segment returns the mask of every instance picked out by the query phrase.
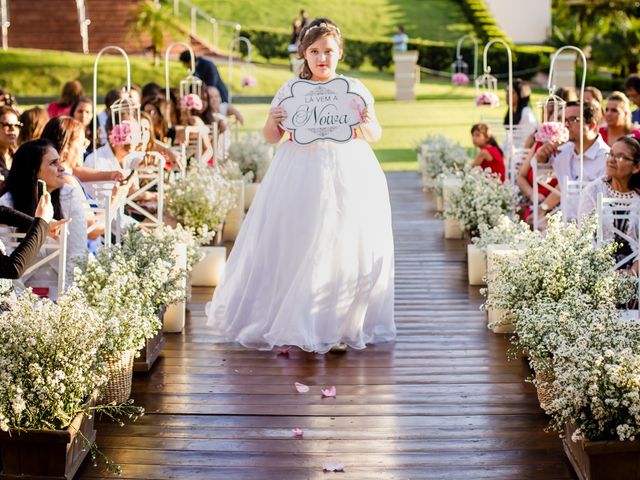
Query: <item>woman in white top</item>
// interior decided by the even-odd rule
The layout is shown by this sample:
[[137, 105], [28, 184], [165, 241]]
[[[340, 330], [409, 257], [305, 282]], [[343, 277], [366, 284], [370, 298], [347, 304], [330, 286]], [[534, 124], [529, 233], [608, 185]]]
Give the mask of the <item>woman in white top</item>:
[[[13, 164], [0, 196], [0, 205], [10, 207], [28, 215], [34, 216], [37, 204], [37, 180], [43, 180], [51, 197], [55, 219], [69, 219], [66, 264], [66, 285], [71, 285], [73, 278], [73, 270], [75, 266], [75, 259], [87, 256], [87, 219], [83, 204], [82, 192], [64, 183], [65, 171], [61, 164], [58, 153], [50, 142], [42, 139], [24, 143], [16, 152]], [[56, 263], [51, 263], [51, 269], [41, 268], [25, 282], [26, 286], [45, 287], [52, 285]]]
[[[538, 124], [536, 116], [533, 110], [529, 106], [531, 91], [530, 86], [522, 79], [517, 78], [513, 80], [512, 99], [512, 103], [505, 116], [504, 121], [505, 128], [509, 127], [509, 111], [513, 109], [514, 143], [516, 147], [520, 147], [524, 146], [526, 140], [535, 130]], [[507, 101], [508, 99], [508, 91], [507, 93]]]
[[[640, 142], [632, 137], [626, 136], [618, 139], [607, 155], [606, 166], [606, 175], [591, 182], [583, 191], [580, 197], [578, 216], [579, 219], [597, 209], [598, 195], [602, 194], [604, 198], [618, 198], [636, 201], [640, 201]], [[637, 243], [638, 237], [638, 219], [633, 215], [628, 219], [617, 219], [603, 224], [603, 236], [605, 240], [614, 240], [621, 245], [615, 253], [617, 263], [634, 252], [634, 246], [618, 234], [618, 230], [629, 236]], [[630, 261], [621, 266], [622, 269], [632, 268], [637, 271], [637, 261]]]

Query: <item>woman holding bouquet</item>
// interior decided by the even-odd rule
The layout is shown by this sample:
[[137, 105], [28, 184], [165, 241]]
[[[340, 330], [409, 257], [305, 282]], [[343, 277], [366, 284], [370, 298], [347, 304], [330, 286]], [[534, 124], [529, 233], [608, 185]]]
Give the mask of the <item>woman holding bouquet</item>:
[[[394, 258], [390, 207], [386, 179], [368, 142], [381, 138], [381, 128], [376, 118], [371, 94], [359, 80], [345, 78], [349, 83], [350, 91], [359, 93], [367, 105], [360, 110], [361, 121], [358, 133], [345, 143], [322, 140], [306, 145], [299, 145], [290, 139], [281, 144], [264, 179], [240, 232], [227, 264], [225, 276], [207, 307], [209, 323], [220, 336], [253, 348], [270, 349], [276, 346], [294, 345], [304, 350], [324, 353], [333, 349], [344, 350], [347, 345], [361, 350], [369, 343], [394, 339], [396, 333], [393, 315], [394, 301]], [[313, 84], [327, 82], [337, 77], [336, 68], [342, 53], [343, 38], [337, 26], [328, 19], [320, 18], [311, 22], [301, 33], [299, 56], [305, 60], [299, 78]], [[268, 142], [276, 144], [285, 134], [280, 122], [287, 118], [287, 111], [278, 104], [290, 95], [294, 79], [282, 86], [274, 98], [263, 132]]]

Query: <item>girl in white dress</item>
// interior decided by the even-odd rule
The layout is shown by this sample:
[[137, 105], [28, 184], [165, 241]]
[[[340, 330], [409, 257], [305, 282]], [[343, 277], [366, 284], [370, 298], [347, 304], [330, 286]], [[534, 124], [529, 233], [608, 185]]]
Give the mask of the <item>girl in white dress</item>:
[[[206, 308], [209, 321], [218, 335], [248, 347], [263, 349], [289, 345], [321, 353], [346, 345], [361, 350], [369, 343], [392, 340], [396, 334], [394, 319], [394, 256], [390, 206], [386, 179], [368, 142], [381, 138], [381, 128], [376, 118], [371, 94], [359, 80], [347, 78], [351, 88], [365, 99], [366, 106], [361, 113], [360, 132], [345, 144], [323, 140], [307, 145], [298, 145], [289, 139], [280, 145], [241, 229], [227, 264], [225, 275]], [[342, 54], [342, 38], [339, 30], [329, 19], [316, 19], [302, 32], [299, 54], [305, 59], [300, 78], [310, 81], [325, 82], [336, 77], [336, 66]], [[268, 142], [277, 143], [285, 133], [280, 124], [287, 116], [285, 109], [278, 106], [281, 100], [290, 95], [292, 80], [281, 87], [273, 101], [263, 132]]]

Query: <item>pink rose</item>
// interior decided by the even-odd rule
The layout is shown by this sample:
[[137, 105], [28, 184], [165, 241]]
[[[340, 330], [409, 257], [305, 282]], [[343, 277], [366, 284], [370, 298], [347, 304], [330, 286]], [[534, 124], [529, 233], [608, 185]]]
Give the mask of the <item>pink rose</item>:
[[484, 92], [476, 97], [476, 106], [482, 106], [486, 105], [494, 108], [499, 106], [499, 98], [495, 93], [491, 92]]
[[468, 76], [464, 73], [460, 72], [456, 73], [452, 76], [452, 83], [456, 85], [468, 85], [470, 80]]
[[569, 131], [563, 123], [557, 122], [545, 122], [538, 127], [535, 134], [535, 140], [542, 143], [552, 142], [550, 143], [561, 144], [566, 143], [569, 139]]
[[123, 120], [122, 122], [114, 126], [109, 136], [110, 143], [114, 145], [123, 145], [132, 144], [132, 127], [131, 122], [127, 120]]
[[193, 110], [202, 110], [203, 104], [201, 98], [196, 94], [191, 93], [180, 99], [180, 105], [182, 109]]
[[257, 80], [252, 76], [248, 75], [242, 78], [241, 85], [243, 87], [250, 87], [252, 88], [257, 86]]

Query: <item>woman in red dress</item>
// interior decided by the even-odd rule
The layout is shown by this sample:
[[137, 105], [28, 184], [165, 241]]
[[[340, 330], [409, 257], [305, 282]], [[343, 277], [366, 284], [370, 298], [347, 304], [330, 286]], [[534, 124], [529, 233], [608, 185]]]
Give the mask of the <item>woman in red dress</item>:
[[601, 127], [599, 132], [605, 142], [611, 147], [620, 138], [627, 135], [631, 135], [636, 138], [640, 138], [640, 131], [637, 125], [632, 124], [630, 106], [628, 98], [621, 92], [611, 92], [607, 99], [605, 110], [605, 117], [606, 125]]
[[502, 182], [504, 182], [506, 169], [502, 150], [500, 148], [487, 124], [479, 123], [472, 126], [471, 131], [473, 144], [480, 149], [471, 166], [479, 166], [483, 169], [488, 169], [499, 177]]

